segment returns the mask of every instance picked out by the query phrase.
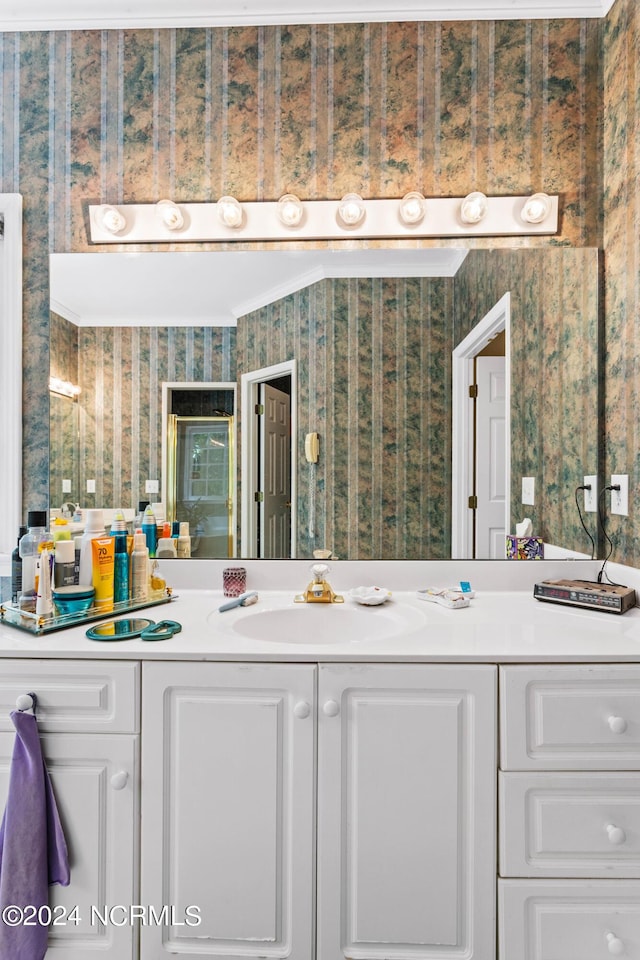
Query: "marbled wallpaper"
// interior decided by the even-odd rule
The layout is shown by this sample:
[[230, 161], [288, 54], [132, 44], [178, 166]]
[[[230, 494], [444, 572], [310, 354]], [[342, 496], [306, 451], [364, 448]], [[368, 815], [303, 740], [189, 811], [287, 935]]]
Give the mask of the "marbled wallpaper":
[[210, 200], [228, 191], [245, 200], [274, 199], [289, 189], [308, 199], [334, 198], [351, 189], [372, 197], [394, 197], [418, 186], [426, 195], [460, 195], [475, 187], [491, 194], [545, 191], [561, 194], [562, 217], [558, 236], [528, 241], [502, 239], [499, 246], [599, 245], [601, 184], [601, 23], [595, 19], [480, 22], [372, 24], [167, 30], [40, 32], [0, 35], [0, 190], [24, 195], [24, 509], [47, 506], [49, 437], [46, 384], [49, 361], [48, 253], [88, 250], [82, 201], [152, 201], [168, 195], [178, 200]]

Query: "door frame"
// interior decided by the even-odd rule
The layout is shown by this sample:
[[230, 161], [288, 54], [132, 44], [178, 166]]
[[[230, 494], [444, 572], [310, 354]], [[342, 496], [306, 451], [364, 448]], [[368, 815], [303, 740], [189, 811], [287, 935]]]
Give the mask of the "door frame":
[[160, 496], [162, 504], [167, 505], [168, 483], [168, 421], [170, 409], [170, 396], [174, 391], [215, 390], [233, 391], [234, 405], [232, 437], [232, 477], [231, 490], [232, 494], [231, 529], [232, 536], [230, 556], [235, 558], [237, 545], [237, 497], [235, 493], [237, 485], [237, 386], [235, 382], [202, 382], [186, 381], [174, 382], [162, 381], [162, 405], [161, 420], [162, 424], [161, 475], [161, 491]]
[[473, 548], [473, 515], [468, 505], [468, 498], [473, 484], [473, 404], [469, 394], [469, 387], [474, 383], [473, 360], [495, 335], [505, 330], [505, 528], [509, 529], [511, 477], [510, 408], [510, 294], [508, 291], [475, 326], [452, 352], [452, 502], [451, 559], [471, 559]]
[[297, 431], [297, 361], [293, 359], [241, 374], [240, 416], [241, 420], [241, 459], [240, 475], [241, 479], [240, 556], [244, 558], [255, 558], [257, 554], [257, 511], [255, 507], [254, 494], [259, 484], [258, 431], [257, 418], [250, 413], [258, 402], [259, 388], [262, 383], [285, 376], [291, 376], [291, 408], [290, 413], [291, 435], [291, 529], [290, 558], [296, 559], [297, 499], [297, 475], [295, 455]]

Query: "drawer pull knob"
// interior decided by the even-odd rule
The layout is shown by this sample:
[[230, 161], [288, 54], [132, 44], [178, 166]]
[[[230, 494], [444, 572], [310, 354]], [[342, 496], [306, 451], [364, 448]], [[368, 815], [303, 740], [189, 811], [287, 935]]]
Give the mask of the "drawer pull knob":
[[616, 845], [623, 844], [626, 840], [626, 835], [623, 829], [612, 824], [607, 824], [606, 829], [610, 843]]
[[323, 711], [326, 716], [330, 717], [334, 717], [338, 715], [339, 711], [339, 705], [337, 701], [333, 700], [329, 700], [324, 703], [323, 707]]
[[111, 785], [114, 790], [122, 790], [126, 786], [128, 779], [128, 773], [125, 771], [120, 771], [111, 776]]
[[608, 724], [612, 732], [616, 734], [621, 734], [625, 732], [627, 728], [627, 724], [626, 720], [622, 717], [613, 715], [608, 717]]
[[625, 950], [623, 942], [612, 933], [610, 932], [606, 934], [606, 938], [608, 945], [608, 950], [611, 955], [619, 956], [623, 954]]
[[304, 701], [300, 701], [295, 704], [294, 709], [294, 714], [297, 718], [302, 719], [307, 718], [310, 714], [311, 708], [308, 702]]

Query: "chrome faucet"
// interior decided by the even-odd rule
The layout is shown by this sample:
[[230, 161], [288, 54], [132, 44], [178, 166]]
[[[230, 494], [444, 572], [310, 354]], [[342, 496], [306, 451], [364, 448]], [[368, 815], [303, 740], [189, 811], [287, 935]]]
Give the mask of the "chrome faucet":
[[314, 578], [307, 587], [304, 593], [299, 594], [294, 597], [294, 602], [301, 603], [344, 603], [344, 597], [340, 595], [336, 595], [327, 581], [326, 576], [329, 572], [329, 567], [325, 564], [315, 564], [310, 568]]

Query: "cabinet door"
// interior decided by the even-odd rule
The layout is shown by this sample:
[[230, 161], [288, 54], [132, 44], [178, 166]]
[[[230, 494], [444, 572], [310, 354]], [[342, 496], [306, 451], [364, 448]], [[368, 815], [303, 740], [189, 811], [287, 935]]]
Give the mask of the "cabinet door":
[[149, 924], [141, 928], [141, 957], [148, 960], [177, 955], [184, 958], [264, 957], [309, 960], [312, 954], [313, 907], [315, 672], [314, 665], [148, 663], [143, 665], [142, 854], [142, 903], [152, 905], [158, 914], [166, 906], [166, 922]]
[[496, 761], [495, 670], [492, 666], [404, 665], [351, 665], [320, 665], [318, 696], [318, 960], [349, 958], [475, 958], [485, 960], [495, 954], [495, 765]]
[[[129, 915], [129, 907], [137, 901], [136, 875], [138, 834], [137, 773], [137, 736], [103, 735], [41, 735], [42, 750], [50, 776], [68, 848], [71, 881], [68, 887], [50, 886], [50, 903], [57, 921], [50, 930], [47, 960], [95, 960], [96, 956], [123, 960], [134, 957], [134, 930]], [[5, 807], [14, 734], [0, 733], [0, 807]]]

